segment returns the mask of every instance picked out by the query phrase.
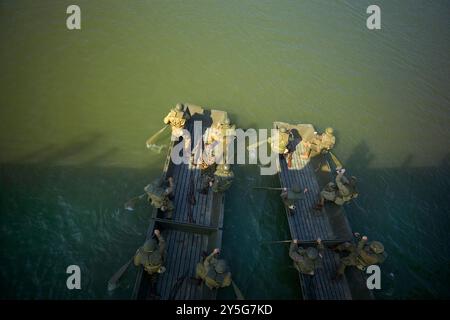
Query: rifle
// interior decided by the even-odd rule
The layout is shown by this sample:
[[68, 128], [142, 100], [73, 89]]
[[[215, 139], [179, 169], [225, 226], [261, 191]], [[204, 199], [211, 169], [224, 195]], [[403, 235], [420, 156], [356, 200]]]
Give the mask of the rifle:
[[195, 192], [195, 188], [193, 178], [191, 173], [190, 177], [188, 193], [187, 195], [188, 199], [187, 199], [190, 206], [189, 205], [188, 212], [188, 221], [192, 223], [192, 222], [195, 223], [195, 221], [193, 218], [193, 212], [192, 214], [193, 207], [196, 203]]
[[288, 152], [287, 163], [288, 168], [291, 168], [292, 164], [292, 152], [290, 152], [289, 154]]

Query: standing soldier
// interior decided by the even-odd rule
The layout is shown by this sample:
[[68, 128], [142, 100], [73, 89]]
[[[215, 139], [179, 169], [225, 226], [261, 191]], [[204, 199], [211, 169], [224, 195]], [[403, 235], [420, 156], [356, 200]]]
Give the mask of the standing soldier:
[[189, 136], [184, 135], [183, 130], [187, 121], [191, 118], [187, 110], [183, 104], [178, 103], [168, 114], [164, 119], [164, 123], [171, 126], [172, 130], [172, 141], [176, 141], [178, 137], [183, 137], [184, 141], [184, 145], [185, 149], [190, 148], [191, 141]]
[[225, 159], [225, 163], [226, 162], [228, 151], [228, 147], [233, 141], [234, 136], [236, 135], [235, 126], [231, 124], [230, 120], [227, 115], [224, 120], [217, 123], [215, 127], [210, 128], [207, 132], [206, 139], [206, 144], [215, 150], [215, 159]]
[[299, 200], [305, 199], [305, 195], [308, 190], [306, 187], [303, 191], [302, 191], [300, 187], [296, 185], [291, 188], [292, 189], [284, 188], [280, 196], [285, 206], [289, 211], [290, 214], [293, 214], [295, 209], [296, 209], [295, 202]]
[[298, 245], [302, 243], [295, 238], [291, 243], [289, 253], [290, 258], [294, 261], [294, 266], [300, 273], [311, 276], [315, 274], [315, 269], [322, 267], [322, 263], [321, 259], [324, 248], [320, 238], [318, 238], [316, 248], [312, 247], [305, 248]]
[[334, 147], [335, 143], [335, 137], [333, 134], [334, 130], [330, 127], [325, 129], [325, 133], [321, 134], [315, 133], [313, 137], [308, 141], [301, 140], [304, 147], [304, 152], [301, 156], [302, 159], [307, 159], [315, 156], [322, 153], [324, 151], [330, 150]]
[[359, 233], [355, 233], [356, 238], [359, 240], [357, 246], [349, 242], [346, 242], [337, 246], [335, 250], [339, 252], [346, 252], [350, 253], [347, 256], [340, 259], [340, 264], [336, 273], [335, 279], [339, 279], [344, 273], [347, 266], [355, 266], [359, 269], [363, 271], [370, 265], [375, 265], [383, 263], [387, 257], [387, 255], [384, 250], [384, 247], [382, 243], [378, 241], [372, 241], [367, 245], [368, 240], [367, 236], [360, 237]]
[[161, 274], [165, 271], [165, 267], [163, 266], [166, 252], [165, 251], [165, 241], [161, 234], [159, 230], [155, 229], [154, 233], [158, 240], [158, 242], [153, 238], [146, 241], [143, 246], [138, 249], [134, 257], [134, 265], [137, 267], [143, 265], [144, 269], [149, 275], [153, 276], [157, 273]]
[[[166, 219], [171, 219], [173, 212], [175, 208], [172, 202], [169, 198], [170, 195], [173, 194], [173, 185], [165, 190], [161, 187], [157, 186], [156, 183], [152, 183], [147, 185], [144, 189], [148, 196], [148, 200], [152, 206], [158, 209], [162, 212], [166, 214]], [[169, 182], [170, 184], [170, 179]], [[173, 179], [172, 182], [173, 184]]]
[[320, 199], [318, 204], [313, 209], [320, 210], [323, 208], [325, 201], [335, 202], [334, 203], [340, 206], [354, 198], [358, 197], [358, 193], [356, 187], [357, 178], [353, 176], [349, 180], [344, 174], [346, 169], [342, 168], [338, 168], [336, 171], [337, 175], [335, 179], [335, 183], [333, 182], [328, 183], [325, 187], [320, 193]]
[[222, 259], [217, 258], [220, 251], [217, 247], [210, 255], [206, 257], [203, 261], [198, 263], [196, 269], [196, 279], [203, 281], [211, 290], [226, 287], [231, 284], [231, 273], [228, 268], [226, 261]]
[[232, 183], [234, 178], [234, 174], [229, 164], [221, 164], [219, 165], [218, 165], [216, 170], [214, 173], [214, 180], [212, 186], [213, 193], [214, 192], [224, 192], [228, 189], [229, 189]]

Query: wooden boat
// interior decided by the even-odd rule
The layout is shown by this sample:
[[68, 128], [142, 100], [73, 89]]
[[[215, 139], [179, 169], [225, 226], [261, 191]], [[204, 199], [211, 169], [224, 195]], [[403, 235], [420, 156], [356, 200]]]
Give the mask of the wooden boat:
[[[165, 260], [166, 271], [159, 275], [154, 282], [141, 266], [137, 274], [133, 294], [133, 299], [156, 299], [173, 300], [216, 299], [217, 290], [212, 291], [204, 285], [199, 285], [191, 279], [195, 274], [196, 264], [200, 262], [204, 253], [209, 253], [216, 247], [221, 248], [224, 210], [224, 193], [215, 193], [209, 190], [207, 194], [199, 193], [202, 178], [199, 166], [191, 163], [175, 165], [170, 158], [173, 147], [182, 142], [172, 142], [169, 148], [161, 180], [162, 184], [169, 177], [173, 177], [175, 182], [174, 200], [175, 210], [171, 219], [165, 219], [160, 211], [152, 208], [150, 223], [147, 234], [147, 239], [152, 237], [154, 229], [159, 229], [166, 241], [167, 247], [167, 254]], [[185, 104], [185, 109], [191, 116], [185, 126], [193, 138], [194, 121], [202, 121], [203, 133], [208, 128], [227, 117], [227, 112], [216, 110], [206, 110], [201, 107], [190, 104]], [[195, 142], [192, 137], [191, 145]]]
[[[307, 140], [316, 132], [312, 124], [300, 124], [294, 125], [282, 122], [274, 122], [274, 129], [284, 127], [291, 131], [294, 140], [291, 142], [295, 145], [290, 168], [284, 156], [277, 159], [277, 169], [281, 187], [291, 187], [298, 184], [301, 188], [308, 188], [305, 199], [298, 201], [294, 214], [290, 215], [287, 208], [286, 213], [292, 239], [310, 241], [318, 238], [334, 240], [334, 239], [351, 240], [353, 236], [351, 228], [346, 216], [343, 206], [326, 205], [322, 212], [318, 212], [313, 209], [314, 205], [318, 202], [320, 190], [335, 177], [331, 173], [335, 171], [335, 165], [329, 154], [320, 155], [304, 161], [300, 156], [303, 152], [303, 148], [300, 142], [303, 138]], [[367, 289], [364, 275], [355, 268], [348, 268], [345, 276], [339, 280], [332, 280], [339, 263], [339, 256], [331, 250], [325, 250], [323, 257], [323, 268], [317, 270], [313, 277], [304, 276], [299, 272], [300, 283], [303, 299], [308, 300], [339, 300], [362, 299], [373, 299], [372, 293]]]

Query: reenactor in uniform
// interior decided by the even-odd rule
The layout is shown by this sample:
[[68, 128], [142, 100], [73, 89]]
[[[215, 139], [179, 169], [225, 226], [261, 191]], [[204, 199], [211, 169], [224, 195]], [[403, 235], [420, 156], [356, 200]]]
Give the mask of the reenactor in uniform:
[[187, 110], [183, 110], [185, 109], [184, 104], [178, 103], [168, 114], [164, 119], [164, 123], [171, 126], [172, 130], [172, 137], [183, 137], [184, 141], [184, 145], [185, 149], [190, 148], [191, 141], [189, 137], [183, 134], [183, 130], [187, 121], [190, 119], [190, 115]]
[[320, 194], [320, 200], [318, 204], [313, 209], [320, 210], [323, 208], [325, 201], [329, 201], [341, 206], [345, 203], [358, 196], [356, 185], [357, 179], [353, 176], [349, 179], [344, 175], [345, 169], [339, 167], [336, 171], [337, 175], [335, 179], [335, 182], [331, 182], [327, 184]]
[[218, 164], [216, 171], [214, 172], [214, 176], [213, 180], [212, 187], [213, 192], [224, 192], [228, 189], [229, 189], [232, 183], [234, 178], [234, 174], [229, 164], [220, 164], [219, 166]]
[[370, 265], [375, 265], [383, 263], [387, 257], [387, 255], [384, 250], [384, 247], [382, 243], [378, 241], [371, 241], [369, 244], [367, 236], [360, 237], [359, 233], [355, 233], [356, 238], [359, 240], [357, 245], [347, 242], [339, 245], [334, 249], [339, 252], [346, 252], [349, 254], [347, 256], [340, 259], [340, 264], [336, 273], [335, 279], [339, 279], [344, 274], [346, 267], [350, 266], [354, 266], [363, 271]]
[[165, 241], [161, 234], [159, 230], [155, 229], [154, 233], [158, 241], [153, 238], [146, 241], [142, 247], [137, 250], [133, 260], [136, 267], [140, 266], [142, 265], [147, 273], [152, 276], [162, 273], [165, 271], [165, 267], [163, 266], [166, 254], [165, 250], [166, 246]]
[[307, 159], [315, 156], [320, 154], [325, 151], [331, 150], [335, 144], [335, 137], [333, 134], [334, 130], [330, 127], [325, 129], [325, 133], [321, 134], [315, 133], [313, 137], [307, 141], [303, 140], [302, 139], [302, 143], [304, 148], [304, 152], [301, 156], [302, 159]]
[[289, 189], [287, 188], [283, 188], [283, 190], [280, 196], [284, 204], [291, 214], [293, 214], [295, 209], [296, 209], [295, 202], [299, 200], [305, 199], [305, 195], [308, 190], [306, 187], [303, 191], [302, 191], [300, 187], [297, 185]]
[[[172, 179], [172, 185], [165, 189], [159, 186], [155, 183], [150, 184], [145, 187], [144, 190], [147, 194], [148, 200], [152, 206], [158, 209], [162, 212], [166, 214], [166, 219], [171, 219], [173, 212], [175, 208], [171, 200], [170, 201], [170, 196], [173, 195], [173, 189], [174, 185]], [[170, 179], [169, 182], [170, 185]]]
[[288, 150], [288, 145], [290, 141], [290, 135], [288, 131], [285, 127], [280, 127], [276, 132], [275, 136], [274, 137], [270, 137], [269, 136], [268, 141], [271, 145], [272, 150], [277, 153], [281, 155], [288, 155], [290, 152], [289, 148]]
[[322, 243], [320, 238], [318, 238], [316, 247], [311, 246], [306, 248], [298, 245], [302, 243], [296, 239], [292, 241], [290, 246], [289, 253], [290, 258], [294, 261], [294, 267], [301, 273], [307, 275], [313, 276], [316, 269], [322, 267], [322, 254], [324, 247]]
[[232, 280], [231, 277], [231, 273], [227, 265], [226, 261], [222, 259], [218, 259], [218, 255], [221, 251], [216, 247], [210, 255], [206, 257], [203, 261], [198, 263], [196, 269], [196, 274], [195, 278], [200, 281], [204, 281], [208, 288], [212, 289], [216, 289], [226, 287], [230, 285]]

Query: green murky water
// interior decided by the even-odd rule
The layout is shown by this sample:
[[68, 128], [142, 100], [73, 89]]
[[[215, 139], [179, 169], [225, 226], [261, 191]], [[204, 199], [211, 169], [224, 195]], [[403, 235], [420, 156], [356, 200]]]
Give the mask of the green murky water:
[[[68, 31], [65, 24], [66, 10], [71, 1], [26, 1], [0, 0], [0, 229], [0, 298], [28, 299], [129, 298], [136, 271], [131, 270], [114, 294], [107, 294], [106, 281], [133, 253], [143, 240], [148, 221], [146, 210], [130, 213], [123, 210], [123, 202], [140, 192], [148, 181], [159, 176], [165, 156], [149, 152], [143, 145], [148, 136], [160, 128], [168, 108], [180, 100], [225, 109], [240, 128], [270, 128], [273, 120], [314, 123], [320, 130], [331, 124], [337, 131], [336, 153], [351, 173], [360, 178], [360, 197], [346, 209], [353, 228], [384, 243], [390, 257], [383, 266], [382, 290], [376, 293], [378, 298], [449, 298], [450, 271], [450, 201], [450, 147], [450, 96], [449, 92], [450, 6], [447, 1], [377, 1], [382, 10], [382, 31], [369, 31], [365, 26], [369, 1], [93, 1], [77, 0], [82, 12], [82, 31]], [[277, 185], [277, 177], [259, 177], [258, 167], [238, 166], [236, 184], [227, 196], [223, 253], [232, 266], [235, 280], [248, 298], [299, 298], [297, 277], [283, 245], [261, 246], [258, 241], [288, 239], [289, 233], [278, 197], [252, 192], [252, 185]], [[81, 265], [83, 290], [67, 291], [65, 268], [71, 264]], [[232, 289], [221, 292], [221, 298], [233, 298]]]

